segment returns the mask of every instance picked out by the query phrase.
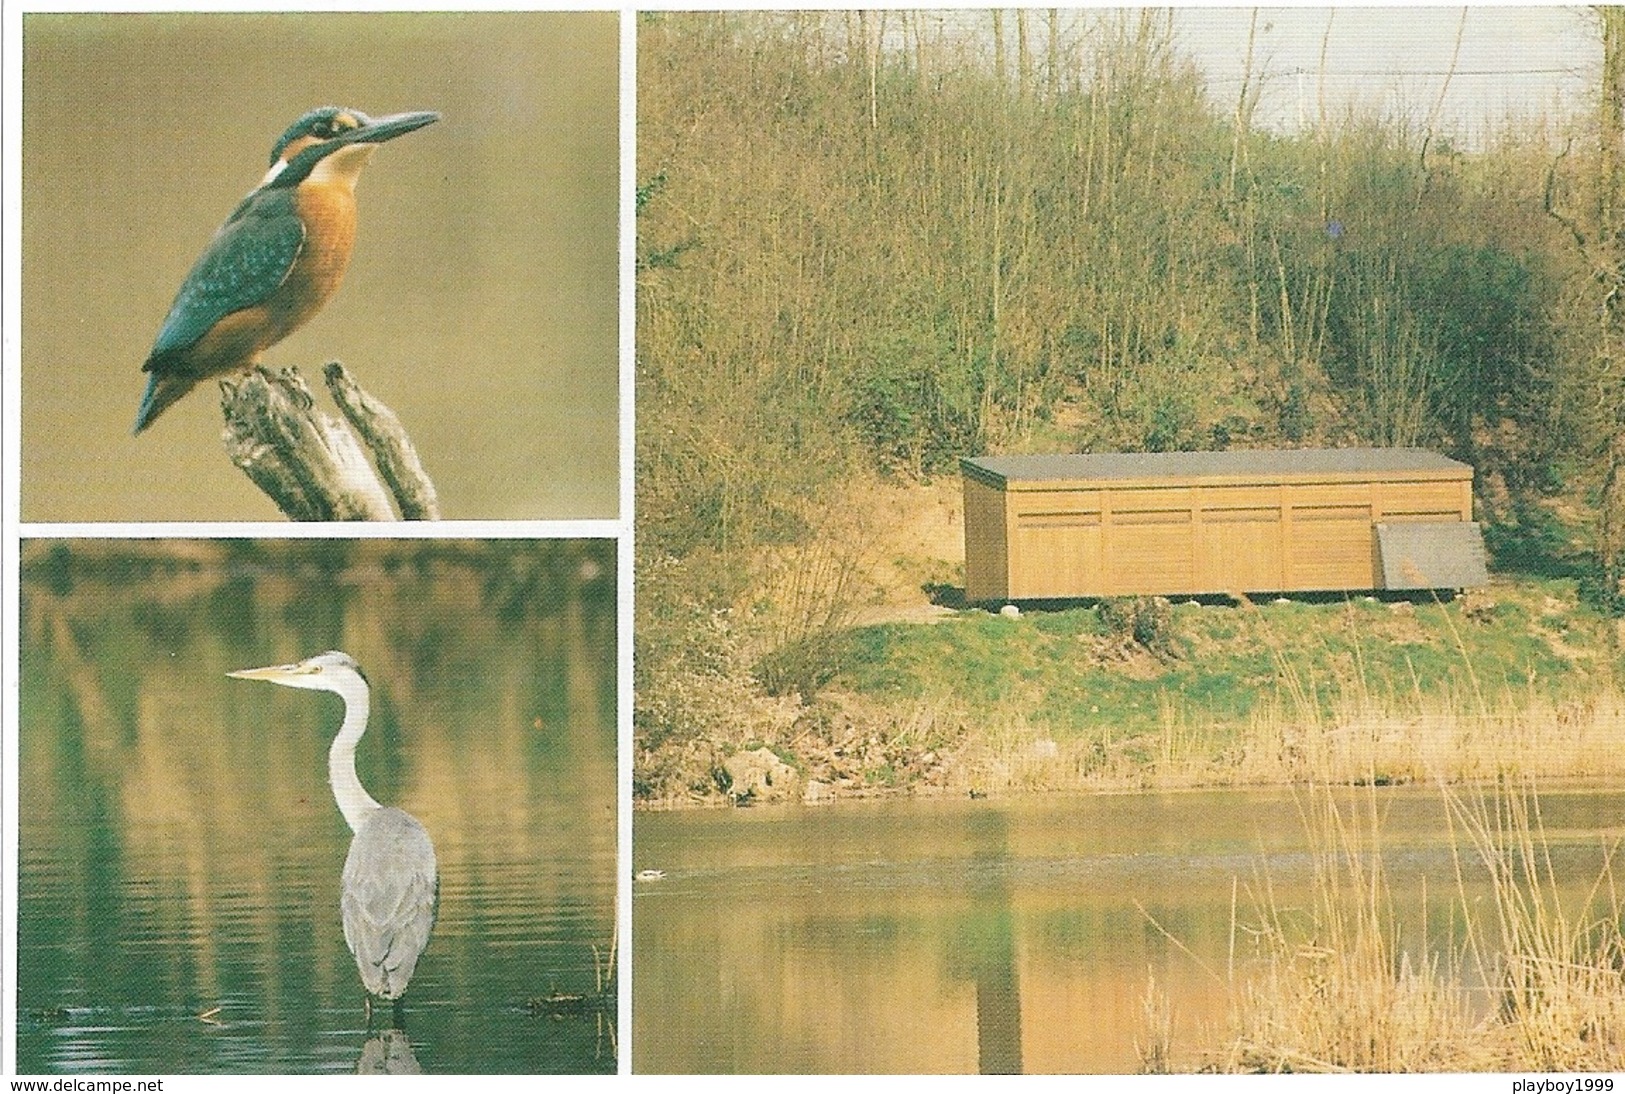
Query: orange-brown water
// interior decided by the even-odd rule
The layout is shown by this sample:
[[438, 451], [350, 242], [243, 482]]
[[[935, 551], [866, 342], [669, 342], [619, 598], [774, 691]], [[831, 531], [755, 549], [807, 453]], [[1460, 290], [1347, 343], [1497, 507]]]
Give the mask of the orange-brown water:
[[[633, 1067], [640, 1072], [1134, 1072], [1155, 1033], [1145, 1017], [1150, 981], [1169, 1002], [1172, 1067], [1191, 1070], [1226, 1042], [1232, 993], [1269, 954], [1258, 946], [1266, 911], [1296, 930], [1313, 914], [1315, 855], [1291, 790], [1046, 796], [1012, 801], [927, 800], [638, 815], [634, 828], [634, 869], [664, 871], [664, 877], [634, 884]], [[1460, 944], [1459, 895], [1444, 802], [1431, 788], [1407, 787], [1377, 793], [1396, 947], [1412, 964]], [[1577, 914], [1619, 828], [1625, 796], [1616, 789], [1543, 793], [1545, 833], [1570, 915]], [[1467, 897], [1484, 900], [1483, 877], [1466, 848]], [[1490, 1003], [1471, 969], [1461, 978], [1476, 1011]]]

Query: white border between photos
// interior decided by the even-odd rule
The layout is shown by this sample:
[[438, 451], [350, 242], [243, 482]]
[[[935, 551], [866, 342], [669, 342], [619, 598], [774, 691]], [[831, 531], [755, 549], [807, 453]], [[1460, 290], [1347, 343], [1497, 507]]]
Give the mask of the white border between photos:
[[623, 1076], [631, 1072], [632, 980], [632, 921], [631, 888], [632, 866], [633, 646], [635, 592], [634, 581], [635, 449], [635, 300], [636, 216], [635, 193], [636, 138], [636, 11], [626, 6], [620, 15], [620, 311], [621, 532], [618, 544], [618, 730], [618, 839], [617, 908], [619, 932], [617, 1034], [618, 1070]]

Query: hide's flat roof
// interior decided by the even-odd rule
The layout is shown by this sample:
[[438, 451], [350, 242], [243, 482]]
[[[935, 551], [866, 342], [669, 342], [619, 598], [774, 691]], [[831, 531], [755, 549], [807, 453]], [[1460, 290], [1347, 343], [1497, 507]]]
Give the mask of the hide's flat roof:
[[1390, 478], [1417, 475], [1426, 478], [1471, 478], [1473, 469], [1466, 464], [1420, 448], [1340, 448], [1336, 449], [1302, 449], [1236, 450], [1209, 452], [1114, 453], [965, 457], [961, 461], [962, 472], [996, 485], [1048, 482], [1110, 482], [1146, 479], [1164, 481], [1206, 479], [1282, 481], [1320, 478]]

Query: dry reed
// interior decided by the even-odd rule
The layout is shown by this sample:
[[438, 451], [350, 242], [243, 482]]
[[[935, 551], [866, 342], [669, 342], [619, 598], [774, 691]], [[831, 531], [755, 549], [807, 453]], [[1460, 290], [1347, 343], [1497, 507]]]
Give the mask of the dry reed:
[[[1625, 996], [1620, 976], [1625, 946], [1611, 867], [1613, 848], [1605, 850], [1596, 880], [1582, 899], [1566, 902], [1540, 817], [1539, 799], [1530, 781], [1506, 781], [1467, 793], [1441, 786], [1456, 863], [1456, 890], [1443, 931], [1429, 924], [1425, 898], [1419, 931], [1405, 931], [1392, 901], [1382, 853], [1380, 792], [1369, 788], [1352, 796], [1318, 784], [1300, 797], [1304, 829], [1316, 859], [1309, 909], [1284, 909], [1273, 897], [1267, 874], [1255, 885], [1256, 961], [1231, 975], [1231, 1028], [1223, 1047], [1205, 1053], [1204, 1067], [1218, 1071], [1541, 1071], [1618, 1070], [1625, 1062]], [[1473, 881], [1488, 872], [1489, 898], [1471, 899]]]

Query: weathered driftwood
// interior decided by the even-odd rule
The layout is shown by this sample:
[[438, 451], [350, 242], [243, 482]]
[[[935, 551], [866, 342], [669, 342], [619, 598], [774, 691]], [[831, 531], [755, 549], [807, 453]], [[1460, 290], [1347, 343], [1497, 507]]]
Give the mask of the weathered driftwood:
[[434, 487], [398, 417], [390, 408], [361, 388], [339, 362], [333, 361], [324, 366], [324, 379], [337, 405], [373, 453], [377, 468], [393, 494], [403, 518], [410, 520], [439, 520], [438, 502]]
[[[241, 377], [222, 381], [222, 408], [226, 422], [223, 439], [231, 459], [293, 520], [395, 520], [391, 497], [405, 519], [438, 519], [436, 494], [395, 414], [360, 388], [340, 363], [331, 361], [323, 372], [337, 404], [363, 441], [343, 423], [316, 409], [310, 389], [296, 369], [255, 369]], [[367, 457], [362, 441], [370, 448], [389, 485], [387, 490]]]

